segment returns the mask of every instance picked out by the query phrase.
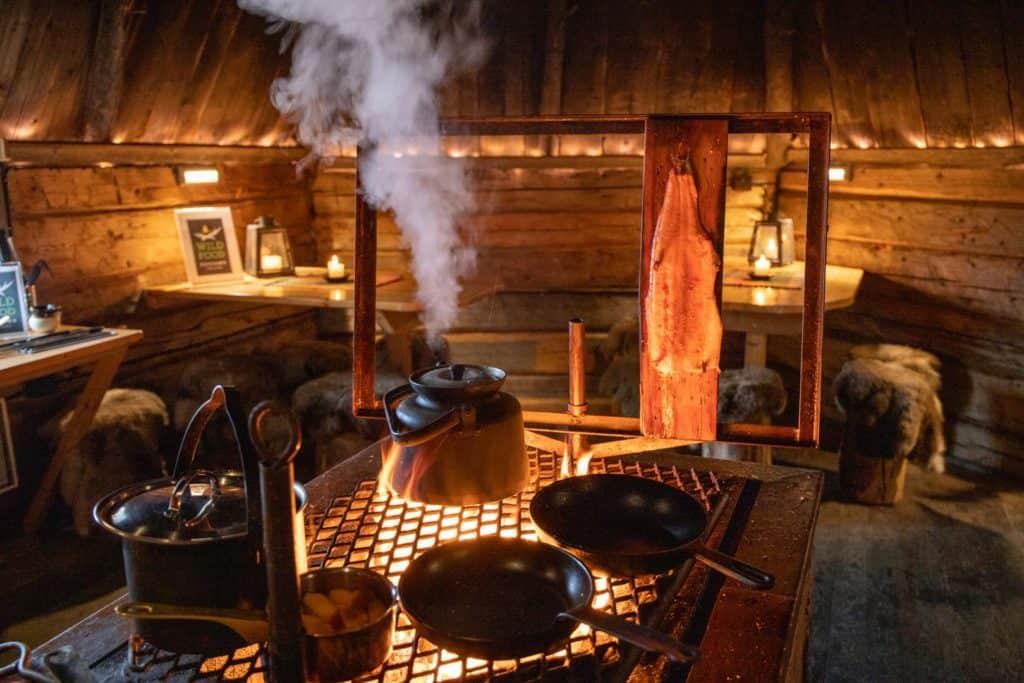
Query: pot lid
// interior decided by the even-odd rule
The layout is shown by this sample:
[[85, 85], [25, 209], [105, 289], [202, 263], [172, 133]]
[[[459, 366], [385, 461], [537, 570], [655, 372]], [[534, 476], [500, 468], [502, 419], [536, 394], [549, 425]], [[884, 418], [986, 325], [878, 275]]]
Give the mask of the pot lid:
[[417, 393], [434, 396], [453, 397], [494, 393], [500, 389], [506, 377], [505, 371], [495, 367], [469, 364], [452, 364], [439, 366], [416, 372], [410, 378], [410, 383]]
[[246, 497], [242, 477], [235, 473], [216, 474], [206, 470], [196, 470], [177, 481], [159, 480], [129, 486], [109, 496], [97, 504], [94, 515], [99, 524], [125, 538], [154, 542], [175, 543], [199, 542], [243, 536], [247, 533]]

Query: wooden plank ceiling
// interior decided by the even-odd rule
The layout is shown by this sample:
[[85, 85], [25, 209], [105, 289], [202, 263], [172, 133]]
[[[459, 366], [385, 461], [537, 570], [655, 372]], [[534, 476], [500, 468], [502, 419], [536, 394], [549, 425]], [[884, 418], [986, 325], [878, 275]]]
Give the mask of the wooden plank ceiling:
[[[1024, 12], [1024, 4], [997, 0], [961, 2], [862, 0], [762, 0], [703, 0], [681, 3], [670, 0], [520, 0], [516, 2], [486, 1], [484, 17], [494, 42], [490, 60], [477, 72], [454, 80], [442, 95], [444, 114], [467, 116], [537, 114], [756, 111], [780, 100], [777, 88], [767, 94], [765, 73], [781, 63], [792, 76], [791, 108], [834, 112], [834, 142], [841, 147], [984, 147], [1024, 144]], [[294, 144], [288, 128], [268, 101], [269, 83], [288, 69], [288, 58], [279, 54], [277, 36], [266, 36], [264, 19], [242, 13], [233, 0], [119, 0], [127, 7], [123, 93], [110, 131], [114, 141], [276, 145]], [[0, 134], [8, 138], [34, 140], [84, 140], [88, 74], [102, 48], [100, 7], [111, 0], [6, 0], [0, 4]], [[638, 153], [629, 141], [604, 139], [599, 147], [575, 144], [560, 153], [608, 153]]]

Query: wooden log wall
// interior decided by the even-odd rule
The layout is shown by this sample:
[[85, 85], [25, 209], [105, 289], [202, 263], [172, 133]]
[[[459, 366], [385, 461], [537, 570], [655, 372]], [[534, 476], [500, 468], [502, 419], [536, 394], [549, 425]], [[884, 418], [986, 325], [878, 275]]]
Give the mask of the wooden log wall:
[[[829, 263], [866, 269], [866, 274], [855, 306], [826, 316], [826, 387], [831, 383], [851, 344], [884, 342], [905, 344], [931, 351], [941, 358], [950, 454], [958, 464], [1024, 476], [1024, 240], [1020, 228], [1024, 221], [1024, 148], [974, 150], [851, 150], [834, 154], [839, 161], [851, 164], [851, 181], [831, 184], [830, 202]], [[781, 209], [802, 226], [805, 179], [802, 154], [796, 153], [782, 178]], [[793, 366], [796, 360], [786, 343], [768, 345], [777, 362]]]
[[[183, 364], [199, 356], [220, 353], [243, 353], [254, 348], [272, 349], [286, 341], [316, 335], [314, 314], [307, 309], [265, 305], [201, 303], [150, 307], [141, 292], [145, 287], [184, 281], [185, 275], [174, 208], [201, 205], [230, 206], [240, 246], [244, 248], [245, 225], [261, 214], [272, 214], [288, 227], [298, 264], [315, 264], [315, 247], [308, 229], [311, 216], [308, 182], [297, 177], [292, 164], [222, 164], [220, 184], [180, 186], [173, 167], [165, 165], [11, 169], [8, 174], [15, 241], [24, 263], [45, 258], [53, 272], [42, 276], [39, 286], [40, 301], [62, 304], [66, 323], [120, 325], [142, 329], [145, 338], [130, 350], [115, 385], [153, 389], [169, 401], [177, 390]], [[23, 490], [31, 490], [32, 468], [45, 460], [36, 430], [58, 410], [64, 410], [82, 383], [81, 371], [56, 378], [41, 393], [39, 388], [10, 400], [20, 463], [27, 468]]]

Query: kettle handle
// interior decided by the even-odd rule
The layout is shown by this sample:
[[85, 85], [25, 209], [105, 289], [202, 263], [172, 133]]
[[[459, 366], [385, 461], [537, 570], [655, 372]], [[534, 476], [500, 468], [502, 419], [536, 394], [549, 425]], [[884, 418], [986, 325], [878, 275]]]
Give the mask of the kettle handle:
[[452, 408], [431, 423], [417, 429], [402, 431], [399, 419], [393, 408], [401, 399], [416, 392], [409, 383], [389, 391], [385, 394], [383, 403], [385, 416], [388, 429], [394, 442], [406, 446], [415, 446], [437, 437], [463, 423], [463, 412], [468, 411], [467, 415], [470, 419], [475, 418], [475, 409], [470, 406]]

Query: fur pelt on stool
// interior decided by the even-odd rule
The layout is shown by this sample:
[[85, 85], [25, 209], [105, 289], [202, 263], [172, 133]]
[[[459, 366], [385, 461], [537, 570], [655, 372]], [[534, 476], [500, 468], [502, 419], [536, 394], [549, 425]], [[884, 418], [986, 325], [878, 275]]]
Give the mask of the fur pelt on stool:
[[[101, 497], [127, 484], [166, 475], [165, 463], [161, 451], [161, 443], [169, 421], [166, 406], [158, 396], [148, 391], [133, 389], [110, 389], [104, 396], [91, 425], [75, 450], [69, 453], [60, 477], [60, 494], [72, 511], [75, 530], [82, 536], [89, 535], [91, 528], [91, 509]], [[62, 433], [74, 412], [69, 412], [59, 420], [59, 429]]]
[[744, 368], [723, 370], [720, 376], [718, 391], [718, 421], [722, 423], [758, 423], [780, 414], [784, 411], [787, 404], [787, 397], [781, 377], [777, 372], [768, 368]]
[[[294, 392], [292, 399], [292, 409], [300, 421], [306, 442], [313, 449], [318, 469], [322, 469], [356, 452], [380, 436], [380, 422], [354, 418], [352, 411], [352, 372], [337, 372], [328, 374], [305, 383]], [[375, 372], [376, 381], [375, 391], [379, 397], [391, 389], [405, 383], [405, 379], [396, 373], [380, 369]]]
[[846, 363], [835, 380], [833, 387], [838, 408], [846, 418], [843, 447], [865, 456], [880, 458], [909, 458], [925, 464], [929, 470], [940, 472], [945, 470], [945, 445], [942, 407], [937, 391], [940, 381], [937, 370], [938, 360], [930, 354], [905, 347], [881, 345], [876, 347], [856, 347], [850, 353], [854, 359]]
[[[752, 424], [769, 423], [771, 417], [781, 414], [786, 408], [787, 396], [780, 374], [768, 368], [751, 367], [723, 370], [719, 379], [717, 408], [718, 422], [731, 424], [746, 423]], [[738, 460], [751, 455], [751, 447], [718, 442], [702, 443], [703, 456], [723, 459]]]
[[[182, 373], [178, 394], [173, 403], [173, 423], [176, 430], [181, 433], [200, 404], [209, 398], [214, 386], [219, 385], [231, 386], [238, 390], [245, 416], [261, 401], [280, 398], [280, 393], [275, 366], [270, 357], [262, 354], [230, 355], [202, 356], [187, 363]], [[218, 413], [211, 421], [204, 432], [196, 464], [209, 469], [239, 469], [239, 458], [233, 432], [224, 416]]]
[[314, 340], [298, 340], [274, 351], [273, 357], [280, 386], [286, 392], [291, 392], [303, 383], [330, 373], [342, 371], [350, 369], [352, 364], [352, 350], [348, 344], [334, 341]]

